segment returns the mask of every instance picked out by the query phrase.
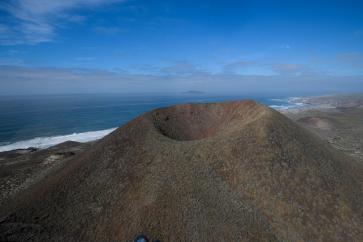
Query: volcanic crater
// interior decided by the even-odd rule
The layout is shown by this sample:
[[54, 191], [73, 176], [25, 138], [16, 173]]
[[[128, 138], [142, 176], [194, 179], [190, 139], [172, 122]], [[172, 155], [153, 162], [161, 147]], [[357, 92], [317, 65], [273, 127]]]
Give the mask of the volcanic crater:
[[186, 104], [153, 110], [140, 116], [93, 144], [83, 152], [75, 155], [60, 169], [6, 203], [0, 209], [0, 241], [131, 241], [137, 235], [142, 233], [153, 239], [168, 241], [363, 241], [363, 168], [361, 164], [341, 153], [319, 138], [276, 111], [253, 101], [229, 102], [201, 104]]
[[246, 101], [244, 102], [231, 102], [227, 105], [222, 103], [204, 104], [189, 104], [179, 105], [167, 108], [158, 109], [150, 113], [152, 121], [156, 129], [160, 131], [165, 136], [175, 140], [184, 141], [197, 140], [212, 137], [216, 135], [231, 131], [238, 125], [243, 125], [257, 118], [260, 114], [261, 109], [258, 108], [253, 101]]

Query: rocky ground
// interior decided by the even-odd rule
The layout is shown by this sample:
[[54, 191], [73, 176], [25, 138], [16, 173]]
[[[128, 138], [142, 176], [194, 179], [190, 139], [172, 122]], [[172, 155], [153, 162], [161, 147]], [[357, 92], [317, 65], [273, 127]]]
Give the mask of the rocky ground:
[[306, 109], [283, 110], [282, 113], [328, 142], [333, 146], [344, 153], [356, 158], [363, 162], [363, 95], [358, 94], [352, 95], [329, 96], [309, 98], [304, 98], [299, 100], [307, 104], [311, 104], [312, 108]]
[[313, 105], [311, 109], [288, 110], [281, 111], [289, 120], [275, 112], [251, 102], [191, 106], [182, 105], [145, 114], [102, 140], [92, 143], [67, 142], [44, 150], [28, 149], [0, 153], [0, 239], [63, 240], [131, 240], [137, 233], [145, 233], [163, 241], [180, 238], [199, 241], [295, 241], [353, 241], [362, 239], [363, 210], [361, 206], [363, 176], [362, 172], [363, 156], [363, 97], [356, 95], [350, 99], [346, 96], [333, 97], [305, 98], [299, 101]]
[[4, 152], [0, 152], [0, 206], [4, 204], [10, 197], [26, 189], [30, 186], [43, 179], [51, 172], [62, 168], [67, 161], [91, 145], [90, 143], [81, 143], [69, 141], [43, 150], [38, 150], [34, 148], [16, 150]]

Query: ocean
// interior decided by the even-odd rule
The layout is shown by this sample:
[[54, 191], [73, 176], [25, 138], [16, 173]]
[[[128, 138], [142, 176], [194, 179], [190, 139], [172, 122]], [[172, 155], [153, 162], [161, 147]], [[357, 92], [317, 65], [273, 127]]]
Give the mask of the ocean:
[[[179, 103], [202, 102], [210, 102], [245, 99], [245, 96], [237, 95], [214, 95], [198, 93], [184, 93], [172, 95], [140, 94], [104, 94], [84, 95], [30, 96], [6, 96], [0, 97], [0, 152], [16, 149], [20, 149], [32, 147], [39, 148], [44, 148], [61, 143], [68, 140], [83, 142], [91, 141], [101, 138], [137, 116], [145, 112], [155, 108], [168, 106]], [[284, 109], [300, 107], [303, 105], [291, 97], [252, 97], [257, 101], [276, 109]]]

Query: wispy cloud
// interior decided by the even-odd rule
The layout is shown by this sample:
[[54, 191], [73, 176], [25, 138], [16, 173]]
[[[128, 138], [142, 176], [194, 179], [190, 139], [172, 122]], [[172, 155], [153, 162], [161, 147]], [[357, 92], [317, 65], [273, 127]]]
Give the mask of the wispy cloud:
[[[190, 90], [195, 90], [216, 93], [235, 93], [246, 94], [255, 93], [265, 94], [270, 92], [275, 94], [280, 93], [287, 93], [292, 96], [295, 93], [307, 92], [311, 93], [316, 92], [334, 92], [363, 91], [363, 76], [359, 75], [353, 76], [335, 76], [322, 73], [314, 73], [312, 72], [308, 75], [244, 75], [232, 73], [213, 73], [206, 71], [201, 71], [196, 66], [192, 66], [179, 64], [172, 66], [168, 69], [164, 69], [164, 73], [174, 73], [166, 75], [161, 72], [157, 74], [141, 74], [122, 71], [109, 71], [97, 69], [39, 68], [34, 68], [19, 66], [0, 66], [0, 95], [21, 94], [42, 94], [65, 93], [95, 93], [116, 92], [120, 93], [139, 92], [182, 92]], [[289, 67], [286, 68], [296, 70], [297, 67]]]
[[338, 61], [339, 61], [346, 64], [350, 65], [354, 67], [358, 67], [363, 68], [363, 53], [359, 52], [346, 52], [348, 53], [343, 53], [338, 55], [337, 57]]
[[237, 61], [229, 63], [224, 65], [222, 69], [222, 73], [231, 74], [245, 74], [247, 73], [257, 75], [300, 75], [313, 71], [306, 66], [301, 64], [289, 63], [268, 63], [253, 61], [247, 61], [243, 60], [241, 61]]
[[88, 7], [90, 8], [117, 2], [122, 2], [125, 0], [61, 0], [57, 1], [49, 0], [9, 0], [0, 3], [0, 11], [6, 12], [9, 16], [0, 26], [0, 32], [2, 33], [1, 44], [11, 45], [22, 44], [36, 44], [38, 43], [52, 41], [56, 35], [56, 31], [63, 22], [81, 22], [85, 20], [84, 16], [73, 14], [72, 10], [82, 7]]
[[308, 69], [305, 65], [301, 64], [287, 63], [284, 63], [280, 64], [275, 64], [271, 65], [272, 69], [275, 71], [279, 74], [286, 75], [299, 75], [303, 74], [308, 71]]
[[248, 61], [242, 60], [240, 61], [232, 62], [227, 64], [223, 66], [223, 72], [230, 73], [234, 73], [240, 70], [252, 65], [256, 65], [256, 63], [251, 61]]
[[10, 57], [0, 57], [0, 65], [14, 65], [14, 66], [18, 65], [22, 65], [24, 64], [22, 59], [18, 58]]
[[161, 74], [172, 75], [192, 75], [194, 74], [203, 72], [202, 70], [198, 68], [195, 64], [190, 63], [186, 61], [179, 61], [172, 65], [161, 68], [160, 67], [160, 72]]

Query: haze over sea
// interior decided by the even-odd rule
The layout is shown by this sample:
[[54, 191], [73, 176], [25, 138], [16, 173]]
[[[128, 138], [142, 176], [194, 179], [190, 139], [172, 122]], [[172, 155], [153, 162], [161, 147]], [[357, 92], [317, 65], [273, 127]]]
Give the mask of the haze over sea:
[[5, 151], [9, 150], [33, 147], [38, 148], [43, 148], [58, 144], [69, 140], [83, 142], [99, 139], [142, 113], [159, 107], [163, 107], [179, 103], [196, 102], [211, 102], [218, 101], [237, 100], [247, 98], [252, 98], [273, 108], [282, 109], [302, 106], [300, 103], [294, 103], [290, 97], [251, 97], [235, 95], [214, 95], [195, 92], [188, 92], [173, 95], [147, 94], [94, 94], [45, 96], [18, 96], [0, 97], [0, 111], [1, 115], [0, 124], [0, 151]]

